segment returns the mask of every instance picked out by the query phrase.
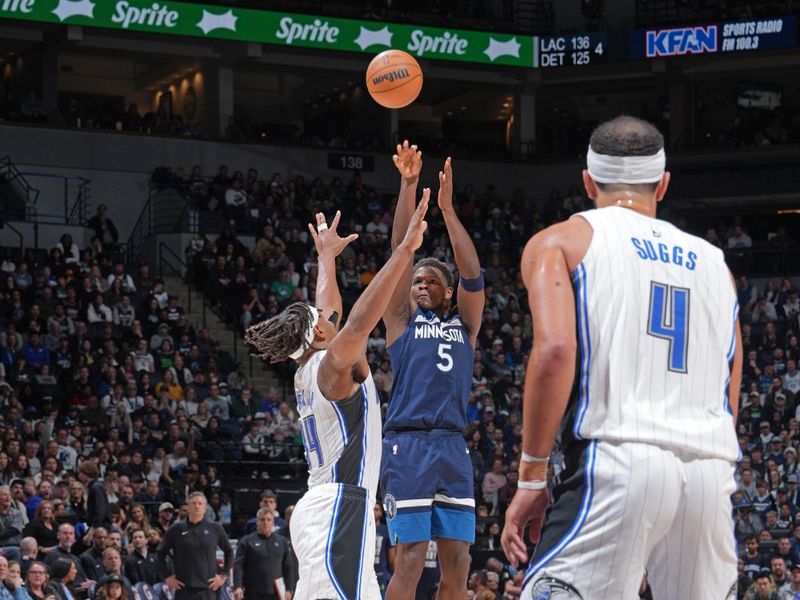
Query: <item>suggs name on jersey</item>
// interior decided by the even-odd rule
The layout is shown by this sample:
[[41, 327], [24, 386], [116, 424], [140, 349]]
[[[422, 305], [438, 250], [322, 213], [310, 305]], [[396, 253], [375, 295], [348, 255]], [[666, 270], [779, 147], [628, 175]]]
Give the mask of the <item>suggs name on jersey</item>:
[[444, 341], [451, 342], [466, 343], [461, 329], [454, 326], [446, 327], [439, 323], [435, 324], [429, 324], [419, 324], [415, 325], [415, 330], [414, 339], [440, 339]]
[[639, 257], [644, 260], [660, 261], [667, 264], [673, 264], [677, 266], [683, 266], [691, 271], [695, 270], [697, 262], [697, 256], [695, 252], [689, 251], [687, 254], [681, 246], [670, 246], [662, 242], [655, 243], [650, 240], [632, 237], [631, 240]]

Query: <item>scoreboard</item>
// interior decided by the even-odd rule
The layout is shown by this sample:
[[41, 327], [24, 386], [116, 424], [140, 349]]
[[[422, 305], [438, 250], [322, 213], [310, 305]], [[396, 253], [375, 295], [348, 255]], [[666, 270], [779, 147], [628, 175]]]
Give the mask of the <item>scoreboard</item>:
[[626, 32], [593, 32], [554, 36], [536, 36], [534, 67], [544, 69], [573, 66], [577, 67], [605, 63], [657, 58], [697, 55], [726, 54], [777, 49], [793, 48], [797, 46], [798, 32], [797, 16], [788, 16], [648, 29], [637, 29]]
[[608, 37], [606, 33], [586, 33], [573, 35], [538, 37], [537, 51], [538, 64], [535, 60], [535, 66], [545, 68], [567, 66], [579, 66], [607, 62]]

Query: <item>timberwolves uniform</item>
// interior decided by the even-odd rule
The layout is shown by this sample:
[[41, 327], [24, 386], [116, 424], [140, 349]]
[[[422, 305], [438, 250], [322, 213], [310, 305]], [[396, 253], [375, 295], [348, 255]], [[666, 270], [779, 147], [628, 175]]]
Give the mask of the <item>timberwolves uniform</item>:
[[308, 491], [297, 504], [290, 523], [292, 541], [299, 563], [299, 578], [294, 596], [296, 600], [330, 599], [345, 600], [381, 600], [373, 563], [375, 540], [375, 525], [373, 506], [377, 490], [381, 451], [381, 425], [380, 404], [371, 373], [353, 396], [341, 402], [331, 402], [322, 395], [317, 385], [318, 369], [326, 351], [316, 352], [296, 373], [295, 384], [301, 431], [309, 470]]
[[579, 351], [575, 386], [561, 434], [566, 462], [546, 516], [541, 539], [532, 557], [521, 597], [526, 600], [550, 597], [592, 600], [636, 598], [646, 569], [654, 598], [726, 598], [738, 577], [730, 495], [736, 488], [733, 475], [739, 449], [727, 395], [739, 305], [721, 250], [666, 223], [623, 208], [610, 207], [579, 214], [593, 227], [593, 237], [584, 259], [573, 272]]
[[475, 527], [472, 463], [462, 433], [466, 426], [466, 406], [471, 384], [474, 351], [467, 332], [457, 315], [442, 322], [434, 313], [417, 308], [404, 332], [388, 349], [394, 375], [394, 383], [386, 417], [381, 482], [391, 544], [429, 541], [440, 537], [474, 543]]

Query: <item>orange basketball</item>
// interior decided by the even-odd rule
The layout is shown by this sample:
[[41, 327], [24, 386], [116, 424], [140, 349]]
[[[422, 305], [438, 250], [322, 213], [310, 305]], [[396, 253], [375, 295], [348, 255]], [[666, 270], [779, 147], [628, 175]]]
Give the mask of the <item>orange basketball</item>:
[[373, 58], [367, 69], [366, 76], [367, 89], [374, 100], [383, 107], [394, 109], [401, 108], [409, 105], [416, 99], [421, 90], [423, 82], [423, 76], [421, 68], [415, 58], [402, 50], [391, 49], [382, 52]]

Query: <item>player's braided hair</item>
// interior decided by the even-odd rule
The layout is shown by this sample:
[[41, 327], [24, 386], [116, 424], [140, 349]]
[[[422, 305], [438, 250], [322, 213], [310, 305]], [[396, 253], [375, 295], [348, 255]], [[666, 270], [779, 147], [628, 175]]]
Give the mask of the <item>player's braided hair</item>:
[[255, 356], [271, 363], [281, 362], [287, 360], [290, 354], [299, 348], [305, 343], [305, 336], [312, 321], [312, 318], [307, 306], [303, 303], [298, 302], [292, 304], [277, 316], [248, 327], [245, 336], [245, 343], [255, 350]]
[[[664, 137], [653, 124], [633, 116], [623, 115], [599, 124], [590, 135], [590, 147], [596, 153], [611, 156], [650, 156], [659, 152], [664, 146]], [[640, 188], [648, 193], [654, 191], [658, 183], [632, 184], [605, 184], [596, 182], [597, 187], [603, 191], [612, 191], [617, 188]]]

